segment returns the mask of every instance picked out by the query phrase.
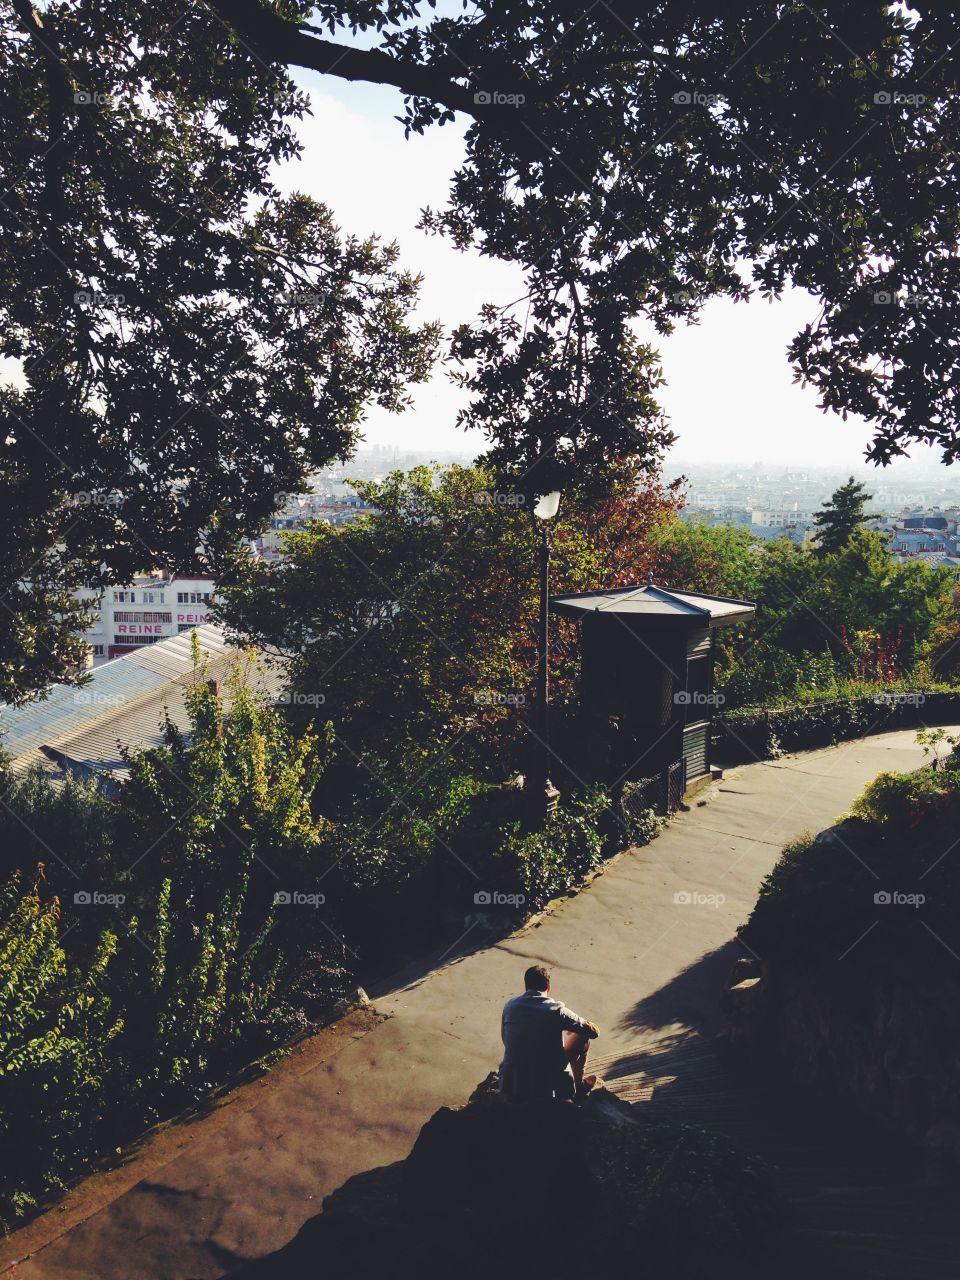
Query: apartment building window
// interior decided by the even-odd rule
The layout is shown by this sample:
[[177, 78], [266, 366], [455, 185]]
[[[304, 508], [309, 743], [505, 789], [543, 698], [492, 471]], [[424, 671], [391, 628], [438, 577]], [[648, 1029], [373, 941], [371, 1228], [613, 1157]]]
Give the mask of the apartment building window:
[[113, 619], [117, 623], [170, 623], [172, 619], [172, 613], [161, 611], [116, 611]]
[[134, 648], [156, 643], [169, 637], [150, 635], [115, 635], [113, 641], [114, 646], [118, 646]]
[[164, 592], [150, 591], [143, 591], [143, 603], [147, 604], [160, 603], [165, 603], [165, 596]]
[[103, 656], [104, 652], [104, 644], [92, 644], [92, 651], [94, 656]]
[[131, 591], [113, 591], [113, 603], [135, 603], [135, 592]]
[[202, 603], [208, 603], [211, 598], [211, 592], [197, 592], [199, 591], [187, 592], [186, 591], [177, 593], [177, 601], [182, 604], [189, 603], [193, 604]]

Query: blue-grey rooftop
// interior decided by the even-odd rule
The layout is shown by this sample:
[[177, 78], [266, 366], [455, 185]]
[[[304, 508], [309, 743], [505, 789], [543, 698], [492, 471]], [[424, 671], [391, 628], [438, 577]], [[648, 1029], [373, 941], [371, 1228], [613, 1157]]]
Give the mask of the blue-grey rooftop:
[[[55, 760], [75, 765], [88, 772], [123, 772], [119, 744], [135, 748], [159, 743], [166, 714], [181, 728], [187, 726], [186, 694], [196, 679], [190, 631], [116, 658], [94, 669], [83, 686], [56, 684], [45, 697], [17, 707], [0, 707], [0, 748], [10, 758], [13, 771], [18, 774], [31, 765]], [[216, 626], [208, 624], [195, 627], [207, 679], [220, 679], [239, 656]]]
[[683, 620], [710, 625], [720, 625], [749, 619], [755, 615], [755, 605], [749, 601], [663, 587], [651, 582], [643, 585], [551, 597], [550, 608], [560, 615], [579, 619], [597, 613]]

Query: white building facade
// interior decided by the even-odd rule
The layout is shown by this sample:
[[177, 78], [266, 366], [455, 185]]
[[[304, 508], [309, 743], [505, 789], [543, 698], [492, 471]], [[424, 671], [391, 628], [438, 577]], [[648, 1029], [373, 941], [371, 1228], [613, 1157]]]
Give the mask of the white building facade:
[[[211, 621], [211, 603], [214, 593], [214, 580], [208, 577], [173, 577], [143, 576], [122, 587], [106, 589], [96, 605], [99, 616], [95, 624], [84, 633], [90, 649], [92, 665], [96, 666], [146, 645], [155, 643]], [[97, 600], [96, 594], [90, 592], [86, 598]]]

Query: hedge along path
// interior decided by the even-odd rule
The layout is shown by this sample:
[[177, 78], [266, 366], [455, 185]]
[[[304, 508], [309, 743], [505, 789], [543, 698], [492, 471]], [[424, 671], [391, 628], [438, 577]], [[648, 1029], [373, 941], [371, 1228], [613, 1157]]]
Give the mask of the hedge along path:
[[951, 725], [960, 721], [960, 690], [937, 687], [908, 689], [893, 687], [859, 697], [835, 698], [761, 710], [747, 708], [731, 710], [719, 716], [714, 724], [716, 749], [720, 756], [732, 762], [758, 761], [774, 758], [785, 752], [814, 750], [882, 731]]
[[782, 1241], [763, 1275], [826, 1275], [954, 1278], [957, 1240], [951, 1223], [918, 1218], [924, 1201], [888, 1137], [869, 1143], [848, 1121], [799, 1113], [797, 1097], [774, 1081], [762, 1092], [721, 1059], [713, 1039], [720, 1026], [718, 997], [737, 951], [732, 939], [785, 842], [830, 824], [878, 771], [916, 768], [924, 759], [911, 730], [857, 740], [830, 749], [737, 768], [648, 845], [620, 856], [582, 892], [560, 903], [506, 939], [372, 995], [377, 1015], [339, 1037], [316, 1037], [299, 1048], [294, 1068], [283, 1064], [249, 1093], [228, 1094], [213, 1117], [177, 1129], [169, 1150], [157, 1153], [150, 1142], [129, 1157], [123, 1186], [103, 1187], [97, 1176], [4, 1245], [6, 1261], [34, 1254], [17, 1268], [17, 1279], [206, 1280], [283, 1246], [319, 1208], [323, 1198], [355, 1174], [405, 1157], [425, 1120], [441, 1105], [458, 1105], [499, 1059], [499, 1012], [530, 962], [551, 965], [556, 994], [602, 1027], [591, 1063], [624, 1098], [646, 1098], [652, 1116], [693, 1121], [724, 1130], [777, 1165], [796, 1207], [799, 1236]]

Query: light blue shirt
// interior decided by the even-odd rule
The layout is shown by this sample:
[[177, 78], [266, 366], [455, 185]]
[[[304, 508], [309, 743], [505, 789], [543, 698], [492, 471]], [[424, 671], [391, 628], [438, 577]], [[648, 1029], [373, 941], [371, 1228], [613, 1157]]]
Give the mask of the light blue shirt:
[[584, 1019], [544, 992], [529, 990], [507, 1001], [503, 1009], [501, 1027], [504, 1055], [500, 1068], [500, 1090], [510, 1100], [531, 1101], [573, 1096], [573, 1079], [568, 1059], [563, 1049], [562, 1031], [577, 1031], [592, 1038], [595, 1034]]

